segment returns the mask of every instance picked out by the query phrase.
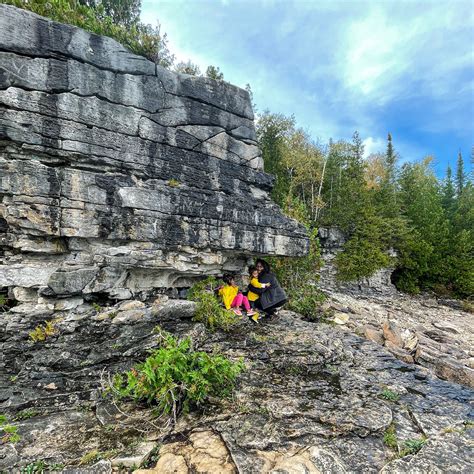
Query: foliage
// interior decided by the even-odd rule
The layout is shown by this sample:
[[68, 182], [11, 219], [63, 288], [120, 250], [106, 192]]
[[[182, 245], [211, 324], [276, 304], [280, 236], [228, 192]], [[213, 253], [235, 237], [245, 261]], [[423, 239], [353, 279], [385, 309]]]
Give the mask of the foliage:
[[[324, 294], [317, 288], [317, 271], [321, 265], [319, 242], [317, 236], [317, 229], [312, 229], [308, 227], [308, 231], [310, 238], [310, 246], [308, 255], [305, 257], [293, 258], [270, 258], [269, 262], [279, 281], [282, 286], [286, 291], [289, 299], [288, 308], [299, 313], [308, 318], [312, 317], [315, 313], [317, 308], [324, 299]], [[308, 213], [304, 204], [297, 198], [288, 199], [284, 210], [289, 217], [297, 218], [300, 222], [308, 224]]]
[[178, 73], [186, 74], [196, 76], [200, 76], [201, 72], [199, 66], [193, 63], [189, 60], [185, 62], [183, 61], [182, 61], [178, 63], [174, 66], [174, 71]]
[[19, 433], [17, 433], [18, 429], [17, 427], [9, 424], [7, 419], [5, 415], [0, 415], [0, 443], [4, 444], [5, 443], [15, 443], [21, 440]]
[[392, 449], [397, 449], [398, 447], [398, 441], [395, 428], [395, 425], [392, 423], [387, 429], [385, 432], [383, 437], [383, 441], [385, 445]]
[[226, 310], [222, 305], [216, 295], [216, 291], [221, 283], [213, 277], [210, 277], [197, 283], [188, 291], [188, 299], [197, 302], [194, 320], [205, 324], [211, 332], [218, 329], [229, 331], [240, 321], [234, 312]]
[[217, 80], [224, 80], [224, 74], [221, 72], [219, 67], [217, 67], [210, 65], [206, 70], [206, 74], [205, 72], [206, 77], [211, 78]]
[[[170, 67], [174, 59], [168, 48], [166, 34], [162, 35], [159, 26], [155, 27], [140, 22], [136, 7], [141, 3], [133, 0], [107, 0], [98, 2], [94, 1], [62, 0], [2, 0], [5, 3], [28, 10], [56, 21], [80, 27], [92, 33], [111, 37], [135, 53], [143, 56], [164, 67]], [[128, 8], [133, 5], [132, 14]]]
[[111, 458], [117, 454], [116, 450], [112, 450], [104, 452], [98, 451], [97, 449], [93, 449], [83, 455], [79, 463], [80, 466], [83, 465], [94, 463], [103, 459], [107, 459]]
[[243, 361], [235, 363], [220, 355], [194, 351], [190, 337], [179, 341], [170, 334], [165, 334], [161, 348], [152, 352], [145, 362], [137, 365], [129, 371], [123, 374], [115, 374], [113, 382], [114, 392], [121, 398], [128, 398], [138, 402], [143, 402], [155, 406], [157, 415], [173, 415], [174, 419], [183, 411], [188, 412], [193, 405], [200, 405], [206, 402], [210, 396], [217, 397], [227, 397], [231, 395], [237, 377], [244, 368]]
[[167, 186], [174, 187], [178, 187], [180, 184], [181, 183], [177, 180], [173, 178], [169, 180], [168, 180], [167, 184], [169, 185]]
[[295, 129], [295, 121], [294, 117], [287, 117], [281, 114], [273, 114], [266, 110], [258, 119], [256, 126], [257, 138], [261, 147], [265, 171], [275, 176], [275, 184], [272, 190], [272, 197], [278, 204], [283, 205], [287, 197], [291, 179], [290, 173], [284, 164], [285, 152], [287, 149], [285, 146], [285, 138], [290, 135]]
[[97, 312], [95, 313], [100, 313], [102, 311], [102, 307], [97, 303], [93, 302], [92, 305], [93, 309]]
[[0, 294], [0, 309], [4, 311], [8, 309], [7, 306], [8, 300], [6, 296], [2, 294]]
[[387, 388], [384, 388], [380, 394], [380, 397], [386, 400], [395, 402], [399, 400], [400, 396], [396, 393], [392, 391]]
[[14, 418], [14, 421], [20, 421], [32, 418], [33, 417], [37, 416], [41, 413], [33, 408], [29, 408], [21, 411], [16, 414]]
[[56, 321], [45, 321], [45, 325], [39, 325], [32, 331], [29, 334], [30, 339], [34, 342], [41, 342], [52, 336], [57, 334]]
[[65, 466], [61, 463], [55, 463], [51, 464], [44, 460], [38, 460], [31, 463], [24, 467], [20, 470], [20, 474], [34, 474], [36, 473], [41, 474], [45, 472], [51, 472], [62, 471]]
[[335, 261], [338, 279], [344, 281], [359, 280], [365, 277], [369, 277], [379, 269], [390, 265], [390, 259], [386, 251], [385, 238], [386, 236], [384, 223], [381, 218], [369, 214], [367, 208], [361, 212], [359, 217], [353, 234], [344, 245], [342, 252], [338, 254]]
[[420, 451], [427, 441], [425, 438], [420, 438], [418, 439], [410, 439], [406, 440], [403, 444], [403, 448], [400, 452], [400, 457], [405, 457], [403, 456], [415, 454]]

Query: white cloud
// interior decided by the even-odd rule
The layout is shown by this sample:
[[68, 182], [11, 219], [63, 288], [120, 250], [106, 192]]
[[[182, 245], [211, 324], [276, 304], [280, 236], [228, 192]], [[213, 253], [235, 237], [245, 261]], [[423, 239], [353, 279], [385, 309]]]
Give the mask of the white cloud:
[[370, 154], [380, 152], [384, 152], [387, 145], [386, 139], [380, 138], [375, 138], [370, 136], [363, 140], [364, 150], [364, 158], [367, 158]]

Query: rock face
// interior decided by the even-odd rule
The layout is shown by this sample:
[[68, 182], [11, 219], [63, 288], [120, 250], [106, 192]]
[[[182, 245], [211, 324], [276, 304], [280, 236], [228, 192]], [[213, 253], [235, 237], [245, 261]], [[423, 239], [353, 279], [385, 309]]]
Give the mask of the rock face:
[[371, 277], [352, 282], [341, 282], [337, 280], [334, 260], [338, 253], [342, 251], [343, 246], [346, 240], [345, 234], [338, 227], [321, 227], [318, 232], [321, 248], [321, 254], [324, 264], [320, 272], [320, 276], [319, 285], [324, 289], [332, 290], [337, 289], [346, 293], [361, 294], [391, 295], [396, 293], [396, 288], [391, 282], [392, 268], [385, 268], [378, 271]]
[[[0, 442], [0, 470], [11, 472], [41, 460], [48, 466], [63, 465], [65, 473], [110, 473], [113, 468], [131, 471], [140, 466], [151, 469], [151, 473], [175, 472], [270, 473], [359, 473], [472, 472], [472, 388], [437, 379], [427, 368], [406, 364], [393, 357], [385, 348], [357, 336], [345, 327], [305, 321], [296, 314], [283, 310], [275, 320], [255, 325], [246, 319], [230, 334], [207, 332], [202, 325], [192, 322], [193, 303], [165, 298], [150, 305], [139, 301], [122, 303], [99, 310], [85, 303], [68, 312], [39, 307], [35, 317], [26, 318], [14, 310], [4, 314], [5, 330], [0, 333], [0, 411], [17, 427], [21, 440], [14, 444]], [[120, 405], [120, 412], [100, 390], [101, 380], [144, 359], [147, 350], [159, 346], [161, 336], [153, 329], [157, 324], [180, 337], [191, 335], [195, 349], [210, 352], [216, 350], [234, 360], [243, 356], [247, 369], [240, 377], [234, 397], [229, 400], [215, 399], [203, 409], [179, 418], [175, 427], [166, 427], [163, 421], [152, 420], [149, 408]], [[28, 336], [29, 331], [45, 320], [55, 320], [56, 332], [45, 340], [33, 343]], [[424, 445], [418, 453], [404, 456], [407, 446], [416, 441]]]
[[243, 268], [249, 255], [304, 255], [309, 244], [304, 229], [294, 221], [285, 217], [268, 196], [274, 179], [263, 172], [263, 162], [257, 146], [251, 104], [246, 91], [221, 81], [172, 73], [128, 51], [112, 39], [90, 34], [78, 28], [53, 22], [26, 11], [0, 4], [0, 242], [1, 246], [0, 287], [9, 287], [11, 297], [17, 294], [34, 301], [38, 296], [60, 296], [99, 293], [118, 299], [131, 297], [155, 288], [187, 287], [196, 276]]

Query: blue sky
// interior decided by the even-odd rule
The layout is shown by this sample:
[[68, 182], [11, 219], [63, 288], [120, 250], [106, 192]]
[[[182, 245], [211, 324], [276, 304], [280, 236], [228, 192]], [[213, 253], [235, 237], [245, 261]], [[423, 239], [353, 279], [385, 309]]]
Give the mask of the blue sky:
[[191, 60], [205, 70], [209, 64], [221, 67], [227, 81], [243, 87], [250, 82], [258, 109], [295, 115], [298, 124], [309, 131], [313, 138], [326, 142], [331, 137], [335, 139], [350, 139], [354, 130], [358, 130], [365, 142], [367, 153], [385, 150], [387, 132], [391, 132], [402, 161], [413, 161], [434, 154], [434, 166], [438, 175], [443, 175], [448, 162], [454, 167], [458, 151], [462, 151], [468, 169], [474, 138], [474, 2], [470, 0], [319, 1], [285, 0], [142, 0], [142, 20], [155, 25], [158, 19], [164, 32], [168, 34], [170, 48], [179, 60]]

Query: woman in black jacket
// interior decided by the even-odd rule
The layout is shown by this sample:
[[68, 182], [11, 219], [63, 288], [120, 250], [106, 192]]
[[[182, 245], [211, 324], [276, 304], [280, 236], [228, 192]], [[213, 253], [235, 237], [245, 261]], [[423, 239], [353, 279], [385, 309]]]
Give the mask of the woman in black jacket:
[[258, 279], [260, 283], [270, 283], [270, 287], [261, 288], [257, 288], [252, 285], [249, 285], [249, 290], [259, 295], [259, 299], [255, 303], [256, 308], [261, 309], [270, 316], [274, 314], [277, 308], [287, 302], [286, 294], [279, 284], [275, 275], [270, 271], [270, 267], [268, 263], [261, 259], [256, 260], [256, 267], [259, 273]]

